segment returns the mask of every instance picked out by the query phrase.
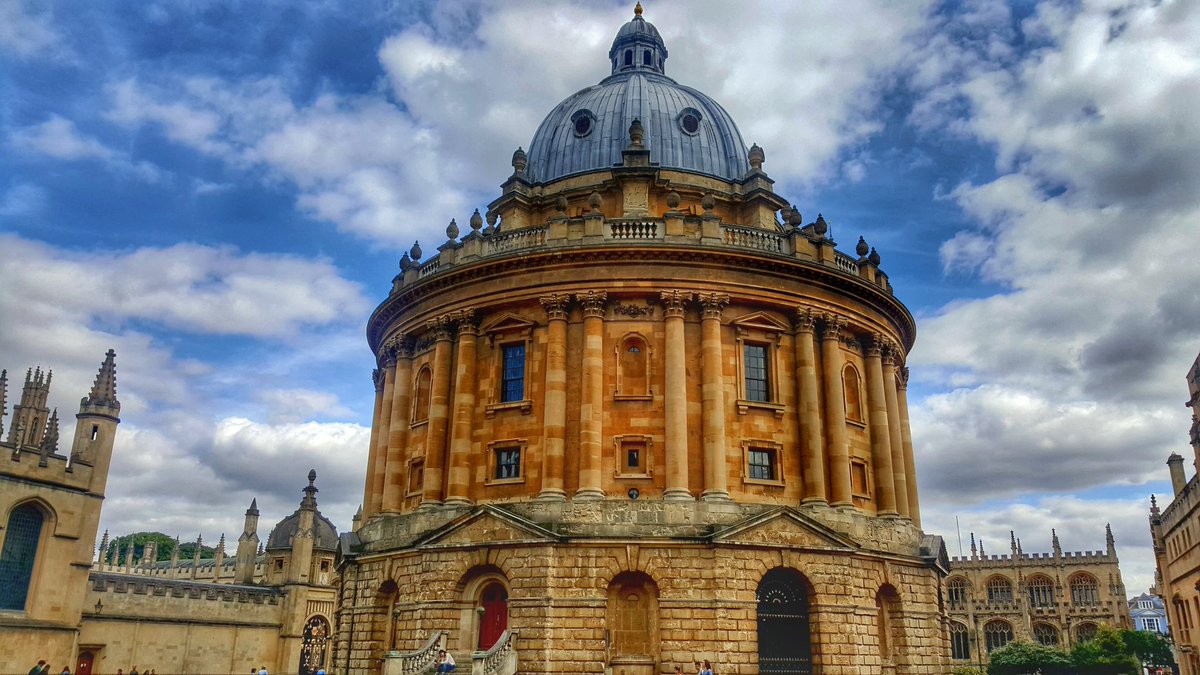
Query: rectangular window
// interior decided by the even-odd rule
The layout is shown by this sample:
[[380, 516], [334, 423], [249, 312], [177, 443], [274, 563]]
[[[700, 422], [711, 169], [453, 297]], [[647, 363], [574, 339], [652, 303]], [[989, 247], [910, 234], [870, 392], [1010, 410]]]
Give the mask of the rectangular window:
[[642, 473], [642, 458], [643, 454], [641, 445], [629, 444], [625, 449], [625, 473]]
[[751, 479], [768, 480], [777, 480], [775, 469], [775, 451], [772, 449], [760, 448], [751, 448], [749, 451], [749, 476]]
[[1156, 618], [1142, 618], [1143, 624], [1143, 630], [1148, 631], [1159, 632], [1159, 620]]
[[501, 393], [501, 402], [510, 402], [524, 400], [525, 361], [525, 343], [520, 343], [503, 345], [503, 355]]
[[420, 493], [423, 489], [423, 460], [414, 461], [410, 466], [408, 480], [408, 494]]
[[767, 345], [747, 343], [744, 348], [745, 397], [747, 401], [760, 402], [769, 402], [769, 387], [767, 363]]
[[521, 447], [505, 447], [503, 448], [495, 448], [495, 469], [494, 478], [497, 480], [516, 479], [521, 477]]
[[98, 425], [93, 425], [91, 433], [91, 437], [90, 440], [95, 441], [98, 437]]

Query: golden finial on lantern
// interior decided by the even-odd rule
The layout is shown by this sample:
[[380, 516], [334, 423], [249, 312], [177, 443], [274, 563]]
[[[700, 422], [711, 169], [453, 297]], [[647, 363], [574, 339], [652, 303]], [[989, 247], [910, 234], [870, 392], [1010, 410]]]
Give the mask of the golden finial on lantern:
[[643, 10], [639, 0], [635, 5], [634, 12], [636, 16], [642, 16]]

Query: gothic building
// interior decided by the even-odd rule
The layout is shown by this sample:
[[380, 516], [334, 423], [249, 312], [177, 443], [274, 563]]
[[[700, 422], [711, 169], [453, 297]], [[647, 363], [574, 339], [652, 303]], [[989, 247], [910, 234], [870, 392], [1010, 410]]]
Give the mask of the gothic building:
[[988, 555], [971, 534], [971, 556], [951, 558], [951, 574], [946, 581], [945, 599], [949, 617], [950, 654], [953, 661], [985, 663], [989, 653], [1015, 640], [1066, 648], [1093, 638], [1101, 625], [1130, 628], [1130, 615], [1111, 528], [1106, 525], [1106, 547], [1104, 551], [1062, 551], [1057, 533], [1052, 530], [1052, 553], [1024, 553], [1019, 539], [1010, 531], [1010, 553]]
[[[1150, 527], [1155, 554], [1158, 593], [1166, 605], [1170, 635], [1176, 647], [1176, 656], [1182, 675], [1200, 675], [1200, 544], [1200, 473], [1187, 478], [1184, 467], [1184, 457], [1172, 452], [1167, 461], [1174, 494], [1173, 500], [1160, 510], [1153, 496], [1150, 511]], [[1200, 466], [1200, 355], [1186, 374], [1189, 397], [1186, 405], [1192, 409], [1192, 419], [1189, 436], [1196, 463]]]
[[403, 257], [390, 293], [368, 320], [368, 340], [378, 360], [373, 428], [360, 527], [344, 536], [339, 553], [340, 606], [333, 668], [346, 673], [418, 672], [443, 648], [486, 673], [604, 672], [647, 675], [708, 658], [724, 673], [943, 673], [949, 651], [939, 590], [949, 562], [940, 537], [923, 534], [905, 390], [916, 325], [880, 266], [880, 256], [859, 237], [852, 256], [837, 249], [827, 219], [806, 220], [772, 187], [762, 147], [746, 145], [732, 117], [710, 97], [667, 76], [667, 45], [638, 7], [611, 44], [609, 77], [566, 98], [546, 116], [526, 152], [518, 148], [498, 199], [469, 217], [466, 234], [451, 220], [445, 242], [427, 259], [417, 244]]

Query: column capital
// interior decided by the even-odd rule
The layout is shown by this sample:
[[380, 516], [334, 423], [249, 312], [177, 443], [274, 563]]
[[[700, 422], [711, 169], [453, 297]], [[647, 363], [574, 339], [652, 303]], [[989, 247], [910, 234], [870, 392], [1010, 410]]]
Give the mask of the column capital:
[[400, 333], [393, 336], [386, 341], [381, 352], [381, 360], [385, 352], [389, 355], [390, 361], [394, 364], [397, 359], [412, 357], [412, 346], [413, 342], [410, 336], [404, 333]]
[[847, 322], [846, 318], [836, 314], [827, 312], [823, 314], [823, 326], [822, 339], [828, 341], [836, 341], [840, 339], [840, 333], [846, 326]]
[[456, 322], [457, 330], [457, 334], [460, 336], [468, 334], [475, 335], [479, 325], [479, 320], [475, 308], [468, 308], [451, 313], [451, 319]]
[[427, 328], [431, 334], [435, 341], [449, 341], [453, 340], [452, 329], [457, 322], [451, 313], [431, 319], [427, 323]]
[[685, 304], [693, 299], [693, 294], [689, 292], [674, 290], [660, 292], [660, 299], [664, 307], [664, 314], [665, 318], [677, 317], [682, 318], [684, 315]]
[[906, 366], [901, 366], [897, 368], [897, 388], [903, 391], [907, 389], [907, 384], [909, 377], [909, 368]]
[[372, 380], [376, 393], [381, 393], [384, 388], [384, 375], [382, 370], [378, 368], [372, 369]]
[[384, 369], [391, 368], [396, 365], [396, 351], [390, 341], [380, 349], [378, 357], [379, 366]]
[[900, 362], [900, 355], [898, 345], [890, 339], [885, 339], [883, 345], [883, 362], [885, 367], [896, 367]]
[[702, 307], [702, 315], [704, 319], [720, 319], [722, 313], [723, 307], [729, 303], [730, 297], [725, 293], [712, 292], [697, 294], [697, 299], [700, 303]]
[[795, 311], [796, 315], [795, 323], [798, 332], [812, 334], [815, 330], [815, 326], [821, 315], [811, 308], [802, 306], [798, 306]]
[[552, 321], [557, 320], [565, 321], [567, 317], [567, 307], [569, 303], [569, 296], [553, 293], [549, 295], [540, 297], [539, 300], [546, 312], [548, 319]]
[[863, 344], [865, 352], [869, 356], [881, 356], [886, 350], [887, 341], [881, 333], [876, 332], [863, 336]]
[[589, 290], [585, 293], [579, 293], [575, 295], [575, 300], [582, 306], [584, 317], [603, 317], [604, 309], [607, 298], [607, 291], [602, 290], [598, 291]]

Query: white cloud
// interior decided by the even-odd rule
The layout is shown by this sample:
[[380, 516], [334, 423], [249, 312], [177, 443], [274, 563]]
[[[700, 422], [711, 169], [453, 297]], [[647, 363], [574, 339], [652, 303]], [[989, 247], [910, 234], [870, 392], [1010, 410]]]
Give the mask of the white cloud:
[[267, 406], [269, 418], [272, 423], [297, 423], [310, 420], [315, 417], [323, 418], [352, 416], [352, 412], [340, 403], [337, 396], [332, 393], [299, 388], [288, 388], [286, 389], [270, 389], [258, 392], [258, 398]]
[[153, 181], [162, 178], [162, 171], [149, 162], [136, 162], [108, 147], [95, 138], [81, 134], [74, 122], [53, 113], [46, 122], [19, 129], [11, 134], [10, 143], [15, 150], [62, 161], [81, 161], [94, 160], [103, 162], [116, 171], [135, 175], [144, 180]]
[[61, 47], [61, 37], [54, 28], [52, 12], [48, 10], [39, 12], [30, 11], [30, 4], [19, 0], [11, 0], [0, 3], [0, 52], [9, 52], [20, 58], [45, 57], [58, 58]]

